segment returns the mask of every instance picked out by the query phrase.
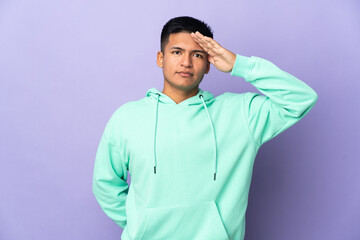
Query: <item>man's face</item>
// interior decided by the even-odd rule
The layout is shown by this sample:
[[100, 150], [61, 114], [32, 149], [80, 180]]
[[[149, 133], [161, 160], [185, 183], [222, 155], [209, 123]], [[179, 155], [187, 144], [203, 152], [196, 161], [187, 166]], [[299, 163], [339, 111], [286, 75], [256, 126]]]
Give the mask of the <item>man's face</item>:
[[[203, 78], [204, 74], [208, 74], [210, 67], [210, 63], [208, 60], [208, 55], [193, 39], [190, 33], [186, 32], [179, 32], [181, 33], [170, 34], [168, 44], [165, 46], [164, 55], [160, 50], [157, 54], [157, 63], [159, 67], [163, 68], [164, 80], [164, 88], [176, 88], [176, 89], [188, 91], [198, 87]], [[186, 72], [190, 74], [185, 74]]]

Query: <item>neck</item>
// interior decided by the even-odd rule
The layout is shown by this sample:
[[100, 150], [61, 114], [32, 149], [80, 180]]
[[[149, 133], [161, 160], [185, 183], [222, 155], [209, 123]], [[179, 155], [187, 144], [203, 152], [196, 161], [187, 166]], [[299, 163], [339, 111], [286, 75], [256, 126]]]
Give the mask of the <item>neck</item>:
[[184, 90], [172, 88], [168, 88], [164, 87], [162, 91], [162, 93], [166, 94], [169, 97], [177, 104], [178, 104], [183, 101], [198, 94], [199, 90], [198, 86], [193, 89], [188, 90]]

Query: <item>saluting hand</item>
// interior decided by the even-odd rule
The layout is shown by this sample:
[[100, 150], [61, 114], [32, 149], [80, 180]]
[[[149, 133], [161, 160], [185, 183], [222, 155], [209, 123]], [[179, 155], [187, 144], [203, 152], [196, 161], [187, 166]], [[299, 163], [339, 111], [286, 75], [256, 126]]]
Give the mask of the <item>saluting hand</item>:
[[223, 72], [228, 72], [232, 71], [236, 58], [236, 54], [224, 48], [212, 38], [202, 35], [200, 32], [196, 31], [195, 33], [191, 33], [191, 35], [196, 42], [208, 53], [208, 61], [214, 65], [217, 69]]

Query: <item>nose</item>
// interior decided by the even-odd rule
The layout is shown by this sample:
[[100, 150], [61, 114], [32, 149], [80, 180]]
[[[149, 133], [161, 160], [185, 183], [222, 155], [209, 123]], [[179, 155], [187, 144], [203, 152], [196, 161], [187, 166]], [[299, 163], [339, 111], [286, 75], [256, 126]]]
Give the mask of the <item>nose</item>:
[[192, 67], [192, 63], [191, 56], [190, 54], [183, 54], [181, 61], [181, 66], [186, 67]]

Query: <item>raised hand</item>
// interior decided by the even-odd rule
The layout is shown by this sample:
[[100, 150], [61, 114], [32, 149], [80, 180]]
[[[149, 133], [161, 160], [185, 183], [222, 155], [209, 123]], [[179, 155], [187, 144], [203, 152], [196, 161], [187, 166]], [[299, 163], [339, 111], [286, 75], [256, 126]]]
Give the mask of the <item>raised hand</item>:
[[223, 72], [230, 72], [232, 69], [234, 65], [236, 58], [236, 54], [224, 48], [212, 38], [202, 35], [200, 32], [196, 31], [195, 33], [191, 33], [191, 35], [196, 42], [208, 53], [208, 61], [214, 65], [217, 69]]

